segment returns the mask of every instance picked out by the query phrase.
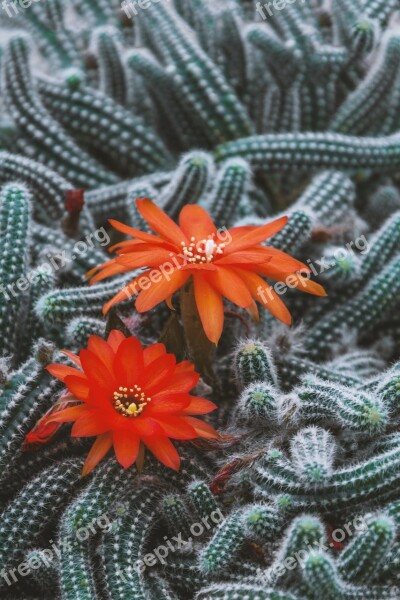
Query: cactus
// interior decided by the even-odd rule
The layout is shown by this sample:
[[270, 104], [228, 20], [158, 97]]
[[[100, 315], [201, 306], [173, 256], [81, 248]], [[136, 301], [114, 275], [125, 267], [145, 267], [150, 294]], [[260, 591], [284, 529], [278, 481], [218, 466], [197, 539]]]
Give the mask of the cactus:
[[[400, 94], [398, 0], [352, 0], [272, 2], [249, 0], [56, 0], [32, 1], [3, 2], [1, 8], [0, 242], [0, 597], [6, 600], [242, 600], [400, 599], [400, 317], [400, 177]], [[107, 260], [107, 246], [118, 248], [125, 235], [111, 226], [110, 219], [157, 236], [137, 210], [136, 199], [149, 198], [176, 222], [184, 206], [196, 204], [209, 213], [217, 228], [233, 230], [232, 241], [277, 218], [288, 217], [283, 229], [259, 245], [281, 260], [284, 251], [310, 268], [309, 278], [325, 286], [327, 298], [295, 293], [285, 283], [285, 266], [269, 281], [292, 313], [292, 327], [280, 324], [253, 304], [241, 313], [227, 300], [221, 342], [196, 354], [196, 370], [209, 366], [192, 393], [209, 399], [219, 407], [204, 420], [221, 434], [218, 438], [174, 441], [181, 460], [179, 471], [168, 469], [142, 447], [136, 464], [124, 470], [110, 450], [90, 476], [81, 477], [83, 463], [94, 442], [93, 436], [79, 438], [72, 423], [46, 423], [44, 417], [65, 406], [76, 409], [63, 384], [47, 371], [49, 364], [73, 365], [73, 354], [104, 339], [115, 329], [136, 336], [145, 347], [159, 341], [180, 360], [190, 360], [199, 337], [186, 349], [189, 318], [175, 300], [138, 315], [130, 284], [140, 270], [88, 286], [89, 273]], [[122, 302], [104, 315], [103, 308], [117, 293]]]

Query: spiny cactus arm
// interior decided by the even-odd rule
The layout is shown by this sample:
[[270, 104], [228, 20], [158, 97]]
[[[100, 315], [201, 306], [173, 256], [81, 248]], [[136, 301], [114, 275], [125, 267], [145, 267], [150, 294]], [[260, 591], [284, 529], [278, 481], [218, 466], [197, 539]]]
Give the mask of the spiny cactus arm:
[[71, 320], [66, 327], [65, 334], [66, 346], [72, 345], [77, 349], [79, 349], [86, 346], [89, 338], [92, 335], [97, 335], [104, 338], [105, 330], [105, 324], [104, 320], [96, 319], [88, 317], [78, 317]]
[[330, 346], [344, 330], [353, 331], [359, 336], [368, 334], [373, 328], [379, 325], [390, 312], [397, 307], [400, 290], [400, 282], [398, 278], [400, 267], [400, 259], [396, 257], [379, 272], [352, 298], [326, 315], [309, 330], [305, 344], [310, 358], [319, 360], [328, 353]]
[[283, 389], [287, 390], [300, 381], [304, 377], [304, 373], [317, 376], [321, 378], [347, 386], [358, 386], [362, 383], [355, 375], [343, 374], [338, 371], [333, 370], [324, 364], [318, 364], [295, 355], [281, 358], [277, 360], [277, 365], [280, 377], [281, 384]]
[[344, 0], [335, 0], [332, 6], [332, 15], [343, 37], [344, 41], [352, 49], [353, 58], [361, 58], [371, 51], [378, 42], [380, 34], [379, 22], [365, 14], [363, 4], [361, 0], [356, 0], [350, 4]]
[[340, 598], [344, 600], [377, 600], [392, 599], [396, 598], [397, 590], [388, 586], [382, 587], [371, 587], [367, 586], [357, 587], [346, 585], [337, 573], [337, 569], [330, 557], [322, 552], [318, 551], [314, 551], [309, 554], [304, 566], [304, 579], [313, 598], [325, 598], [329, 600]]
[[371, 390], [379, 398], [384, 402], [391, 414], [396, 415], [400, 409], [400, 370], [399, 363], [396, 363], [392, 368], [378, 378], [367, 384], [364, 387]]
[[49, 590], [56, 598], [57, 590], [57, 569], [58, 565], [55, 557], [49, 555], [49, 552], [41, 549], [34, 549], [28, 551], [26, 554], [26, 561], [34, 567], [31, 570], [31, 574], [38, 587], [46, 594]]
[[[181, 18], [166, 4], [160, 4], [140, 13], [140, 19], [151, 42], [163, 56], [164, 60], [168, 63], [171, 74], [179, 92], [189, 105], [194, 107], [193, 118], [204, 127], [212, 143], [216, 143], [249, 134], [253, 128], [244, 108], [237, 98], [233, 90], [217, 66], [213, 63], [187, 31], [187, 27]], [[208, 85], [203, 85], [206, 80]]]
[[[64, 212], [65, 200], [67, 191], [73, 189], [73, 185], [46, 166], [17, 154], [12, 154], [5, 152], [0, 152], [0, 181], [4, 183], [13, 180], [24, 182], [32, 191], [34, 200], [33, 205], [33, 212], [36, 219], [40, 222], [54, 227], [54, 222], [59, 222]], [[88, 231], [92, 232], [94, 228], [92, 220], [86, 207], [84, 206], [80, 219], [80, 231], [84, 232]]]
[[2, 333], [0, 340], [0, 356], [17, 354], [18, 348], [18, 321], [21, 317], [21, 311], [23, 299], [23, 293], [17, 286], [22, 282], [24, 288], [28, 265], [31, 217], [31, 197], [26, 187], [20, 184], [9, 184], [0, 191], [0, 274], [2, 297], [0, 304], [0, 322]]
[[[324, 513], [343, 510], [350, 502], [353, 507], [359, 506], [369, 502], [388, 499], [396, 497], [396, 487], [400, 478], [397, 471], [400, 459], [400, 448], [398, 444], [357, 464], [338, 469], [326, 483], [319, 488], [317, 496], [314, 490], [298, 480], [294, 469], [287, 466], [279, 466], [282, 461], [281, 454], [276, 450], [270, 451], [263, 462], [256, 466], [258, 481], [257, 491], [260, 497], [270, 498], [272, 494], [290, 493], [295, 506], [309, 510], [315, 508]], [[272, 461], [272, 454], [279, 456]]]
[[[125, 108], [103, 93], [83, 84], [75, 85], [73, 80], [62, 83], [40, 77], [37, 82], [41, 100], [44, 105], [58, 122], [86, 148], [112, 166], [113, 169], [126, 177], [132, 177], [159, 170], [169, 165], [170, 157], [162, 142], [140, 116], [134, 116]], [[103, 184], [114, 182], [98, 181]]]
[[[159, 513], [157, 509], [159, 497], [159, 491], [149, 486], [129, 492], [131, 497], [128, 503], [127, 513], [118, 520], [111, 531], [104, 534], [101, 548], [102, 560], [105, 573], [105, 578], [108, 597], [113, 600], [127, 600], [133, 596], [138, 600], [147, 600], [147, 594], [145, 580], [148, 559], [145, 550], [145, 545], [153, 528], [158, 521]], [[154, 554], [153, 559], [157, 560]]]
[[338, 110], [329, 126], [330, 131], [355, 135], [367, 135], [379, 130], [379, 126], [382, 122], [390, 104], [393, 91], [395, 87], [399, 72], [398, 67], [400, 55], [400, 39], [398, 35], [392, 35], [387, 40], [379, 58], [362, 83], [346, 99]]
[[16, 34], [7, 43], [3, 62], [4, 76], [4, 91], [7, 108], [23, 134], [29, 136], [39, 160], [59, 172], [68, 179], [83, 187], [95, 187], [100, 184], [112, 183], [118, 180], [115, 176], [101, 167], [98, 163], [78, 147], [72, 139], [68, 137], [58, 123], [52, 119], [43, 106], [33, 84], [29, 64], [29, 43], [24, 36]]
[[129, 50], [126, 60], [127, 67], [132, 71], [134, 77], [140, 77], [154, 99], [163, 119], [163, 124], [167, 123], [173, 134], [178, 140], [171, 139], [171, 143], [185, 149], [196, 147], [207, 147], [211, 145], [202, 127], [193, 122], [188, 111], [188, 107], [182, 99], [178, 87], [169, 73], [151, 54], [141, 49]]
[[100, 600], [101, 596], [97, 593], [94, 576], [94, 567], [92, 563], [90, 552], [90, 545], [88, 541], [79, 541], [73, 538], [68, 537], [64, 529], [64, 521], [62, 521], [60, 533], [59, 548], [60, 555], [58, 568], [59, 582], [59, 586], [62, 600]]
[[28, 273], [27, 278], [30, 283], [29, 296], [29, 300], [28, 304], [25, 308], [26, 312], [26, 317], [24, 321], [23, 331], [18, 346], [18, 353], [20, 360], [25, 360], [32, 350], [32, 345], [34, 341], [44, 336], [45, 334], [43, 323], [38, 320], [35, 311], [35, 307], [37, 302], [42, 295], [51, 291], [55, 285], [55, 276], [51, 269], [40, 266]]
[[374, 19], [378, 20], [381, 26], [384, 26], [392, 13], [398, 8], [398, 4], [397, 0], [365, 0], [363, 8], [365, 16], [369, 19], [374, 20]]
[[[89, 287], [79, 287], [59, 289], [42, 296], [36, 306], [36, 312], [39, 318], [48, 323], [58, 323], [67, 324], [73, 317], [80, 316], [101, 317], [103, 305], [123, 288], [133, 277], [125, 278], [117, 278], [111, 282], [103, 283]], [[127, 302], [132, 303], [132, 297], [127, 297]]]
[[272, 589], [266, 589], [263, 587], [258, 585], [244, 584], [225, 584], [216, 583], [204, 588], [197, 593], [194, 600], [235, 600], [241, 598], [245, 598], [249, 600], [300, 600], [298, 597], [289, 592], [285, 592]]
[[119, 31], [113, 28], [107, 27], [95, 29], [93, 36], [93, 42], [97, 53], [99, 69], [99, 87], [102, 92], [119, 104], [125, 105], [127, 101], [127, 92], [128, 90], [126, 68], [123, 60], [121, 42], [121, 35]]
[[271, 29], [259, 24], [252, 24], [246, 27], [246, 39], [261, 51], [264, 59], [274, 74], [282, 83], [289, 84], [297, 74], [299, 69], [299, 63], [301, 59], [301, 53], [293, 42], [287, 42], [283, 40]]
[[368, 250], [362, 258], [360, 267], [361, 269], [360, 277], [362, 281], [367, 281], [376, 273], [383, 269], [387, 263], [391, 261], [396, 255], [400, 246], [400, 210], [394, 213], [382, 226], [368, 242]]
[[68, 30], [65, 24], [65, 6], [62, 0], [46, 0], [46, 3], [33, 3], [29, 8], [32, 10], [24, 10], [19, 12], [17, 18], [23, 23], [34, 38], [36, 43], [43, 54], [52, 61], [55, 67], [66, 69], [73, 64], [82, 67], [82, 60], [80, 56], [76, 42], [70, 30]]
[[[80, 481], [83, 461], [80, 457], [75, 459], [66, 459], [44, 470], [27, 483], [15, 498], [10, 502], [1, 515], [0, 537], [1, 541], [0, 560], [1, 569], [9, 566], [21, 556], [23, 552], [33, 545], [55, 516], [55, 507], [57, 508], [56, 513], [66, 503]], [[15, 540], [19, 540], [16, 546]]]
[[278, 386], [278, 379], [276, 367], [270, 350], [266, 344], [259, 340], [255, 339], [249, 339], [241, 343], [236, 351], [234, 360], [236, 377], [241, 387], [261, 381], [269, 383], [273, 386]]
[[178, 533], [182, 533], [183, 539], [187, 540], [191, 538], [190, 527], [193, 521], [193, 520], [182, 499], [177, 494], [168, 494], [161, 500], [161, 512], [167, 524], [170, 534], [174, 535]]
[[188, 493], [197, 513], [201, 517], [212, 517], [213, 513], [221, 511], [214, 496], [204, 481], [195, 480], [188, 485]]
[[307, 421], [312, 414], [312, 420], [319, 419], [328, 421], [332, 418], [334, 423], [339, 423], [342, 427], [362, 432], [368, 435], [373, 435], [383, 430], [389, 424], [389, 416], [387, 408], [382, 401], [370, 394], [358, 390], [355, 394], [352, 389], [332, 382], [325, 381], [314, 376], [306, 376], [303, 381], [303, 387], [297, 388], [295, 392], [300, 400], [299, 411], [295, 417]]
[[249, 190], [251, 178], [251, 172], [248, 164], [244, 161], [240, 159], [234, 159], [227, 162], [223, 165], [218, 173], [216, 180], [208, 196], [204, 201], [205, 208], [211, 215], [214, 221], [227, 227], [231, 225], [235, 214], [239, 207], [240, 203], [247, 198], [247, 194]]
[[335, 168], [347, 171], [365, 169], [378, 170], [382, 172], [396, 170], [400, 163], [400, 138], [398, 134], [373, 138], [369, 137], [362, 138], [333, 133], [309, 133], [298, 133], [261, 135], [245, 138], [218, 146], [215, 152], [215, 159], [219, 162], [235, 157], [240, 157], [248, 161], [254, 170], [266, 173], [296, 171], [311, 171], [317, 169]]
[[118, 10], [114, 1], [104, 0], [73, 0], [72, 4], [79, 15], [81, 15], [85, 22], [89, 26], [98, 26], [108, 24], [115, 26], [118, 26]]
[[214, 166], [212, 156], [205, 152], [196, 151], [183, 155], [177, 168], [173, 174], [169, 183], [162, 191], [160, 197], [160, 203], [163, 208], [172, 218], [176, 218], [184, 205], [197, 203], [206, 191], [214, 175]]
[[249, 426], [252, 426], [273, 428], [277, 426], [279, 422], [279, 392], [276, 387], [266, 382], [257, 382], [251, 384], [244, 389], [238, 401], [237, 412], [238, 416], [243, 418]]
[[331, 367], [339, 372], [346, 373], [363, 381], [370, 380], [376, 377], [381, 377], [386, 365], [386, 361], [375, 351], [362, 350], [356, 349], [356, 350], [347, 352], [341, 356], [339, 356], [330, 362], [326, 364], [327, 368]]
[[163, 600], [179, 600], [178, 596], [174, 592], [166, 579], [161, 578], [158, 574], [150, 573], [146, 581], [146, 591], [148, 600], [158, 600], [159, 598], [163, 598]]
[[290, 440], [290, 450], [292, 459], [292, 463], [300, 479], [304, 480], [309, 485], [319, 485], [330, 478], [333, 472], [333, 464], [335, 456], [336, 447], [335, 440], [330, 432], [318, 427], [311, 426], [302, 429]]
[[393, 185], [386, 184], [378, 187], [369, 197], [367, 203], [367, 214], [372, 223], [381, 223], [390, 217], [395, 212], [400, 210], [400, 195], [398, 189]]
[[349, 543], [341, 553], [337, 564], [338, 570], [344, 580], [354, 584], [358, 583], [364, 585], [373, 580], [384, 563], [396, 537], [396, 526], [393, 520], [384, 513], [371, 517], [366, 520], [366, 530], [360, 533], [354, 538]]

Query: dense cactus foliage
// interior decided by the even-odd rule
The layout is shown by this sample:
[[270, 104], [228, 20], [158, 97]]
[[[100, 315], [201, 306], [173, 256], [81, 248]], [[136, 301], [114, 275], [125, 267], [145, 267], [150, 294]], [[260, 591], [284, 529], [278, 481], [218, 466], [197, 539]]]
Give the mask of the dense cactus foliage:
[[[398, 0], [305, 0], [262, 2], [251, 0], [127, 0], [34, 0], [30, 2], [2, 2], [0, 17], [1, 120], [0, 137], [0, 598], [15, 600], [365, 600], [400, 599], [400, 223], [400, 4]], [[278, 324], [266, 310], [257, 322], [226, 304], [224, 332], [213, 357], [213, 376], [204, 376], [195, 392], [217, 403], [218, 410], [205, 419], [222, 434], [219, 439], [176, 443], [182, 459], [180, 472], [172, 472], [147, 453], [143, 465], [123, 469], [111, 454], [86, 478], [80, 474], [91, 440], [71, 438], [69, 424], [62, 425], [47, 445], [31, 444], [26, 436], [62, 395], [63, 385], [45, 369], [52, 361], [72, 365], [61, 349], [79, 351], [93, 334], [104, 338], [112, 328], [137, 336], [146, 344], [162, 341], [187, 357], [177, 330], [165, 328], [183, 315], [163, 305], [139, 316], [128, 292], [105, 319], [102, 307], [132, 279], [125, 274], [88, 286], [85, 274], [107, 260], [107, 246], [121, 241], [107, 222], [112, 218], [149, 233], [134, 200], [148, 196], [174, 220], [187, 203], [205, 207], [220, 228], [258, 226], [285, 214], [289, 221], [267, 244], [304, 262], [329, 293], [325, 299], [291, 292], [294, 285], [274, 285], [294, 316], [292, 328]]]

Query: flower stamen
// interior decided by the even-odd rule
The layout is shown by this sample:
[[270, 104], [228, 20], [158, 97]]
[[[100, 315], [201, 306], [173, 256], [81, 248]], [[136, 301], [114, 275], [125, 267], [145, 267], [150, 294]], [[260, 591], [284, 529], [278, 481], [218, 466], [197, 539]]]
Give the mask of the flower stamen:
[[136, 417], [142, 413], [146, 405], [151, 402], [151, 398], [146, 395], [139, 386], [135, 384], [133, 387], [128, 389], [127, 387], [119, 386], [118, 390], [113, 392], [113, 404], [116, 411], [123, 416], [128, 417]]
[[204, 264], [213, 262], [217, 255], [222, 255], [226, 244], [224, 243], [218, 244], [212, 239], [204, 239], [196, 242], [194, 237], [192, 237], [189, 245], [186, 245], [184, 241], [181, 242], [182, 250], [187, 262], [191, 264]]

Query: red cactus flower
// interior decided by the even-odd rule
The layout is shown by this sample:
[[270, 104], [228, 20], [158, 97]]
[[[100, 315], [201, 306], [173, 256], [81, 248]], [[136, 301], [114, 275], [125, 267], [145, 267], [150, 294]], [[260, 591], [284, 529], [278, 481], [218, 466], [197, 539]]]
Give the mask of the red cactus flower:
[[250, 226], [218, 230], [207, 212], [197, 205], [186, 205], [179, 215], [179, 226], [149, 199], [137, 199], [138, 211], [157, 235], [146, 233], [113, 220], [109, 220], [115, 229], [134, 238], [120, 243], [109, 250], [116, 250], [118, 256], [89, 272], [91, 283], [119, 274], [144, 267], [148, 268], [126, 286], [103, 307], [104, 314], [115, 304], [138, 293], [135, 305], [138, 312], [146, 312], [164, 300], [170, 305], [172, 295], [191, 278], [194, 284], [195, 299], [205, 333], [212, 342], [217, 343], [221, 335], [224, 321], [223, 297], [249, 312], [252, 317], [259, 318], [255, 299], [262, 304], [277, 318], [287, 324], [291, 324], [291, 315], [278, 294], [262, 277], [280, 281], [291, 280], [290, 287], [297, 287], [302, 291], [321, 296], [327, 295], [322, 287], [303, 275], [311, 273], [307, 266], [281, 251], [260, 244], [282, 229], [287, 222], [287, 216], [261, 226]]
[[[84, 465], [83, 475], [88, 474], [113, 446], [117, 460], [124, 468], [128, 468], [137, 460], [141, 446], [149, 449], [160, 462], [174, 470], [179, 470], [180, 460], [178, 453], [170, 439], [187, 440], [198, 438], [215, 438], [219, 435], [210, 425], [194, 417], [213, 411], [217, 407], [211, 401], [188, 394], [198, 382], [199, 377], [189, 360], [177, 364], [174, 355], [167, 353], [164, 344], [158, 343], [143, 349], [138, 339], [134, 336], [126, 337], [119, 331], [113, 330], [106, 341], [95, 335], [90, 336], [87, 349], [82, 349], [78, 356], [68, 351], [63, 351], [75, 364], [77, 368], [59, 364], [48, 365], [47, 369], [55, 377], [63, 381], [70, 393], [68, 397], [78, 404], [53, 413], [41, 421], [41, 427], [48, 430], [51, 423], [74, 422], [70, 435], [78, 437], [97, 436]], [[35, 441], [42, 437], [36, 430]]]

